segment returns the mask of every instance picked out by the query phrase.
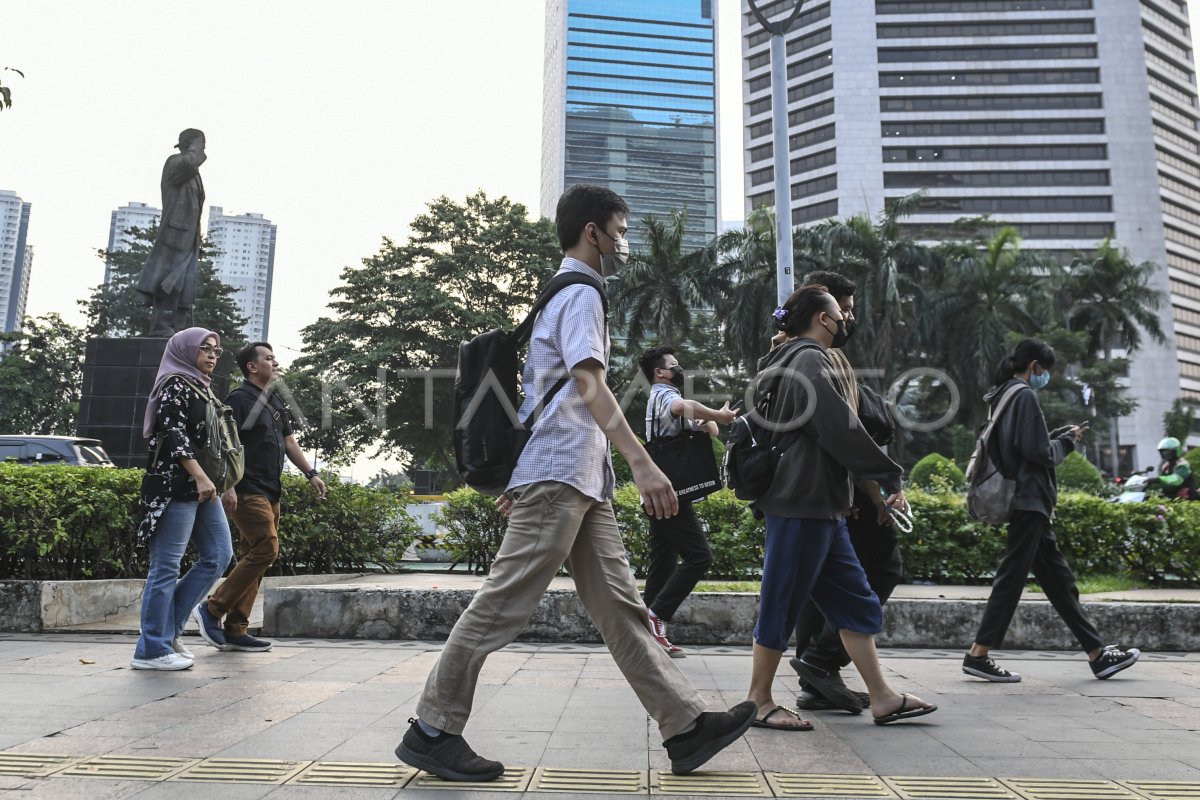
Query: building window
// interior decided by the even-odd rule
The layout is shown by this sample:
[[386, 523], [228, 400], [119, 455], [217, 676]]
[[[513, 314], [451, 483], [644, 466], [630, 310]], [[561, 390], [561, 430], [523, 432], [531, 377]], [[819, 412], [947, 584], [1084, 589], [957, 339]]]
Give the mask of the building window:
[[791, 170], [792, 174], [796, 175], [836, 164], [836, 149], [830, 149], [808, 156], [791, 160]]
[[880, 74], [880, 86], [885, 88], [900, 87], [970, 86], [1044, 85], [1057, 84], [1094, 84], [1100, 82], [1099, 69], [1048, 69], [1044, 70], [956, 71], [907, 71], [885, 72]]
[[880, 111], [886, 113], [890, 112], [993, 111], [1049, 109], [1097, 109], [1103, 107], [1101, 94], [1025, 95], [960, 96], [940, 97], [885, 97], [880, 99]]
[[750, 149], [750, 161], [753, 163], [769, 159], [773, 157], [773, 144], [769, 143]]
[[799, 126], [817, 119], [829, 116], [834, 113], [834, 100], [832, 99], [794, 111], [789, 113], [788, 118], [789, 126]]
[[834, 88], [833, 76], [829, 75], [815, 81], [788, 89], [788, 98], [789, 102], [796, 102], [825, 92], [830, 91]]
[[1109, 170], [1040, 170], [1036, 171], [925, 171], [884, 172], [884, 188], [980, 187], [1080, 186], [1107, 186], [1110, 182]]
[[1087, 10], [1093, 8], [1093, 0], [876, 0], [876, 10], [878, 14], [958, 13]]
[[[804, 11], [799, 15], [793, 26], [794, 30], [802, 29], [829, 17], [830, 13], [830, 4], [826, 3], [821, 6]], [[792, 0], [781, 0], [777, 2], [764, 4], [760, 9], [764, 16], [770, 19], [775, 15], [784, 12], [790, 13], [792, 6]], [[749, 48], [766, 42], [770, 38], [770, 34], [760, 28], [746, 37]], [[757, 25], [757, 19], [751, 12], [746, 15], [754, 20], [754, 24]]]
[[[1008, 223], [1017, 230], [1024, 239], [1043, 239], [1080, 240], [1094, 242], [1114, 235], [1114, 224], [1109, 222], [1045, 223]], [[960, 241], [964, 239], [963, 233], [960, 227], [953, 224], [905, 224], [900, 227], [908, 235], [919, 240]], [[983, 235], [989, 235], [995, 232], [995, 228], [978, 231]]]
[[983, 46], [969, 47], [923, 47], [879, 48], [878, 57], [881, 63], [958, 61], [1038, 61], [1084, 59], [1095, 59], [1097, 55], [1097, 46], [1089, 44], [1074, 45]]
[[791, 188], [791, 198], [795, 200], [835, 190], [837, 189], [837, 173], [795, 184]]
[[916, 122], [886, 121], [882, 123], [882, 136], [887, 137], [974, 136], [1027, 136], [1104, 134], [1104, 119], [1075, 119], [1057, 120], [1035, 119], [1018, 120], [1004, 119], [983, 121], [940, 121]]
[[837, 216], [838, 212], [838, 199], [834, 199], [812, 205], [793, 209], [792, 214], [794, 226], [796, 225]]
[[[1045, 197], [1041, 196], [1019, 197], [934, 197], [926, 196], [917, 201], [919, 211], [927, 213], [956, 213], [969, 215], [998, 214], [1051, 213], [1112, 212], [1112, 199], [1108, 196]], [[889, 207], [901, 197], [885, 199]]]
[[881, 39], [1022, 36], [1049, 36], [1090, 35], [1095, 33], [1094, 20], [1048, 20], [1025, 22], [1010, 21], [988, 22], [941, 22], [888, 24], [877, 24], [877, 37]]
[[836, 129], [835, 123], [813, 130], [791, 136], [789, 140], [789, 151], [795, 151], [822, 142], [831, 140], [835, 137]]
[[884, 147], [882, 160], [893, 163], [942, 161], [949, 162], [1002, 161], [1006, 162], [1019, 161], [1107, 160], [1107, 146], [1102, 144], [1075, 144], [1071, 145], [1027, 145], [962, 147], [958, 146], [934, 147]]
[[833, 56], [832, 51], [828, 51], [787, 66], [787, 75], [789, 80], [832, 65], [833, 61]]

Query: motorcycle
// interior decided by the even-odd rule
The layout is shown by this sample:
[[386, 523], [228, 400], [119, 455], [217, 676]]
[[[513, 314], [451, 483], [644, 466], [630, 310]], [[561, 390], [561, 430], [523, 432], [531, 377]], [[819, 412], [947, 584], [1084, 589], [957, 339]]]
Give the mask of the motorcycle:
[[1109, 502], [1120, 503], [1127, 503], [1142, 502], [1146, 500], [1149, 487], [1148, 485], [1155, 470], [1155, 467], [1149, 467], [1142, 471], [1135, 473], [1124, 479], [1116, 479], [1121, 486], [1121, 493], [1116, 497], [1112, 498]]

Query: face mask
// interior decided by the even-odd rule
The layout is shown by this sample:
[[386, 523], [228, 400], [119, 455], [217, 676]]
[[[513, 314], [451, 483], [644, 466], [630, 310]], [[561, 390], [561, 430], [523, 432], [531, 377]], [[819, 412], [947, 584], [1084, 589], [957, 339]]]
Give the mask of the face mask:
[[612, 237], [597, 226], [597, 231], [612, 240], [614, 244], [614, 252], [606, 254], [600, 251], [601, 275], [606, 278], [614, 275], [627, 264], [629, 255], [629, 247], [628, 242], [624, 237], [618, 238]]
[[670, 381], [673, 385], [680, 389], [683, 388], [685, 380], [685, 373], [682, 367], [675, 365], [669, 369], [672, 373]]
[[833, 335], [833, 340], [831, 347], [837, 349], [842, 348], [851, 336], [844, 319], [835, 320], [836, 324], [836, 331]]
[[1029, 381], [1029, 385], [1036, 391], [1045, 388], [1048, 384], [1050, 380], [1050, 374], [1048, 371], [1044, 371], [1040, 374], [1031, 374]]

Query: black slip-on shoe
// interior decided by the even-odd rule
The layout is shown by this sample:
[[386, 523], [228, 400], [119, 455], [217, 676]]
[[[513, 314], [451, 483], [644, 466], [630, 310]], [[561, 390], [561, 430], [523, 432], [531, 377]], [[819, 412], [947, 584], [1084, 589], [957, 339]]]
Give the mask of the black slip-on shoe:
[[801, 659], [793, 658], [789, 663], [812, 692], [817, 693], [836, 707], [853, 714], [861, 714], [864, 709], [862, 699], [844, 684], [838, 671], [821, 669]]
[[504, 773], [504, 766], [499, 762], [485, 759], [475, 753], [462, 736], [444, 732], [437, 736], [429, 736], [423, 732], [415, 719], [410, 718], [411, 726], [394, 752], [398, 759], [411, 766], [448, 781], [473, 782], [485, 782], [497, 779]]
[[678, 734], [663, 742], [671, 762], [673, 774], [685, 774], [697, 769], [719, 752], [744, 734], [754, 720], [758, 710], [755, 701], [745, 701], [724, 712], [704, 712], [698, 717], [695, 727], [684, 733]]
[[[801, 710], [812, 711], [835, 710], [841, 710], [839, 706], [836, 706], [810, 687], [802, 687], [802, 691], [797, 695], [797, 708]], [[864, 692], [852, 691], [861, 700], [863, 709], [870, 708], [869, 695]]]

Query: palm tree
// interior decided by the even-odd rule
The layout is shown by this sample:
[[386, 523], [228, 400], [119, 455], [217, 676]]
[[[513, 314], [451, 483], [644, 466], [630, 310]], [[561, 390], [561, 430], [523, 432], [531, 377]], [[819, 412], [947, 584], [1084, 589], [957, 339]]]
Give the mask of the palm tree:
[[1150, 279], [1158, 269], [1152, 262], [1132, 263], [1127, 252], [1117, 250], [1108, 238], [1098, 245], [1096, 257], [1092, 262], [1075, 264], [1058, 276], [1060, 308], [1066, 308], [1065, 315], [1068, 330], [1088, 333], [1090, 360], [1104, 354], [1107, 359], [1114, 348], [1122, 348], [1130, 353], [1141, 347], [1143, 331], [1155, 342], [1163, 344], [1166, 340], [1157, 311], [1164, 301], [1163, 293], [1150, 287]]
[[859, 321], [850, 349], [855, 366], [882, 369], [887, 383], [925, 349], [917, 322], [922, 304], [925, 281], [935, 273], [939, 265], [935, 252], [907, 237], [900, 222], [911, 213], [922, 195], [918, 193], [891, 202], [876, 222], [864, 213], [843, 221], [832, 221], [815, 229], [823, 245], [825, 262], [857, 283], [855, 315]]
[[1015, 226], [1000, 227], [980, 248], [978, 242], [950, 243], [940, 249], [946, 265], [943, 282], [929, 297], [922, 316], [923, 340], [932, 346], [942, 369], [958, 384], [971, 430], [986, 417], [981, 398], [991, 385], [993, 370], [1005, 353], [1010, 333], [1032, 334], [1041, 327], [1034, 310], [1041, 305], [1037, 300], [1044, 290], [1040, 283], [1037, 259], [1021, 250], [1021, 239]]
[[710, 248], [684, 251], [683, 242], [686, 213], [675, 210], [668, 221], [649, 216], [644, 219], [645, 247], [632, 255], [629, 262], [612, 282], [609, 293], [614, 318], [623, 330], [629, 346], [635, 350], [649, 334], [655, 335], [659, 344], [677, 347], [690, 336], [697, 310], [714, 307], [719, 297], [719, 287], [713, 277]]

